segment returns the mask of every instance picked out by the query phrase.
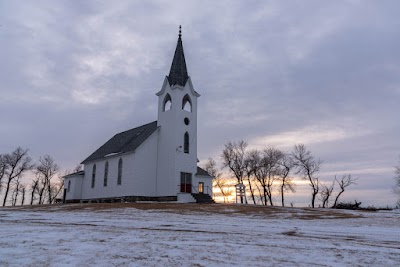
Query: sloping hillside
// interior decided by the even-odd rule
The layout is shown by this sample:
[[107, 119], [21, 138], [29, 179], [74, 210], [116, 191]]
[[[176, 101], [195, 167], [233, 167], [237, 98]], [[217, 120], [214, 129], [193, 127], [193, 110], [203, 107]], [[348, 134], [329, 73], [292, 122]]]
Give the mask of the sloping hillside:
[[119, 204], [87, 204], [0, 208], [0, 266], [236, 266], [396, 266], [400, 261], [400, 215], [399, 211], [371, 212], [343, 211], [332, 210], [226, 205], [210, 205], [163, 203], [121, 203]]

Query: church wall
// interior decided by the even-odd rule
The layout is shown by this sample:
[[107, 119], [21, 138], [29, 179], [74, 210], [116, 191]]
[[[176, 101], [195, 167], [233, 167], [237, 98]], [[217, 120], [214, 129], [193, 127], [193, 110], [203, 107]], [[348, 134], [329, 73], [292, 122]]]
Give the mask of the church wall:
[[66, 200], [76, 200], [81, 199], [81, 193], [82, 187], [83, 175], [78, 175], [74, 176], [71, 176], [65, 179], [65, 188], [67, 189], [69, 181], [71, 182], [70, 185], [69, 191], [66, 192]]
[[[135, 152], [131, 153], [108, 157], [108, 158], [85, 164], [85, 178], [83, 182], [83, 186], [82, 199], [112, 198], [116, 197], [133, 196], [155, 196], [155, 187], [156, 169], [155, 164], [157, 140], [157, 132], [156, 132], [146, 140]], [[117, 184], [118, 176], [118, 164], [120, 157], [123, 161], [122, 176], [121, 186]], [[94, 188], [91, 187], [93, 165], [96, 164], [96, 179]], [[108, 173], [107, 186], [104, 186], [104, 175], [105, 165], [108, 160]]]
[[133, 195], [138, 196], [156, 196], [156, 169], [157, 153], [158, 131], [156, 131], [138, 148], [136, 150], [133, 156], [132, 166], [131, 164], [126, 170], [126, 175], [129, 177], [133, 177], [133, 180], [130, 180], [127, 186], [132, 188]]

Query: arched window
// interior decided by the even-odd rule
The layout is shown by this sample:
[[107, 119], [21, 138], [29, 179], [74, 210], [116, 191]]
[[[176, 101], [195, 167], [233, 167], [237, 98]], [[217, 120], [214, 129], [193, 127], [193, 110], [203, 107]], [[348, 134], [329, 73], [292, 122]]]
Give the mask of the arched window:
[[94, 164], [93, 167], [92, 172], [92, 176], [91, 187], [94, 188], [95, 186], [96, 169], [96, 164]]
[[166, 111], [171, 109], [172, 107], [172, 103], [171, 96], [168, 94], [167, 94], [164, 99], [163, 106], [163, 111]]
[[71, 183], [71, 179], [70, 181], [69, 179], [68, 184], [67, 192], [70, 192]]
[[104, 181], [103, 185], [106, 186], [107, 186], [108, 172], [108, 160], [105, 164], [104, 175]]
[[187, 111], [192, 112], [192, 105], [191, 100], [189, 96], [189, 95], [186, 94], [183, 99], [182, 102], [182, 109]]
[[189, 135], [187, 131], [184, 135], [184, 153], [189, 153]]
[[122, 158], [120, 158], [118, 164], [118, 173], [117, 184], [120, 185], [121, 185], [122, 179], [122, 171], [123, 163]]

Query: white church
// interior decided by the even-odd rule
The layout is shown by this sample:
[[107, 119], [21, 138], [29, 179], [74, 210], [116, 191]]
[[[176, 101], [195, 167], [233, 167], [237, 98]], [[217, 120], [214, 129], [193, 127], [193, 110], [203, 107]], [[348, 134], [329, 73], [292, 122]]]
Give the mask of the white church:
[[69, 203], [84, 202], [159, 201], [168, 201], [213, 203], [212, 196], [212, 177], [204, 170], [197, 166], [197, 102], [200, 94], [196, 92], [187, 71], [180, 30], [177, 44], [169, 75], [165, 77], [161, 90], [156, 93], [158, 100], [158, 120], [117, 134], [95, 151], [82, 162], [84, 166], [82, 171], [65, 176], [64, 202]]

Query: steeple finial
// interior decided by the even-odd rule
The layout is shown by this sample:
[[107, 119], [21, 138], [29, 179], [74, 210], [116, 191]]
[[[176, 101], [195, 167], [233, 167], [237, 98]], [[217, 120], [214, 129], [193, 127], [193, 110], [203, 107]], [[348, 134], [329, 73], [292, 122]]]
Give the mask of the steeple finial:
[[173, 60], [171, 66], [169, 75], [167, 77], [169, 82], [171, 86], [176, 85], [185, 86], [186, 83], [189, 76], [188, 75], [185, 59], [184, 54], [181, 36], [182, 36], [181, 25], [179, 27], [179, 31], [178, 40]]

